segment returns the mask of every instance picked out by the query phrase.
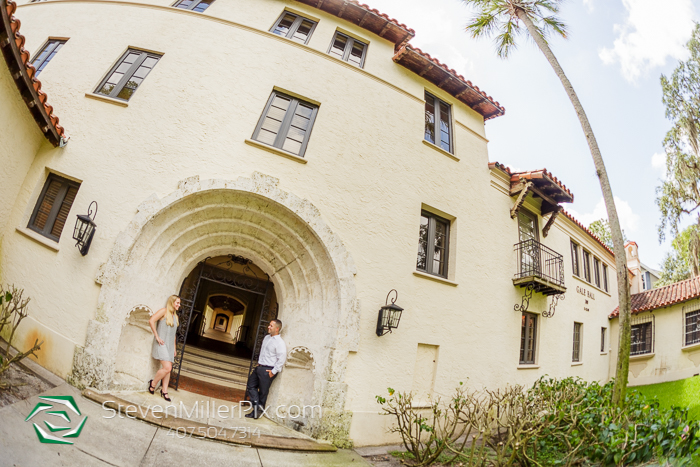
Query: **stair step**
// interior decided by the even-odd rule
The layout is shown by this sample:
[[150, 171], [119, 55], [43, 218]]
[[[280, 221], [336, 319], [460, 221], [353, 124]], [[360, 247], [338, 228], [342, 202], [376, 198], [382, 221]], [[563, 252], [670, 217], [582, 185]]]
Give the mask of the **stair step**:
[[182, 367], [192, 371], [213, 376], [234, 380], [247, 379], [247, 368], [240, 371], [232, 371], [228, 369], [225, 369], [184, 361], [183, 360]]
[[220, 361], [221, 362], [237, 364], [243, 366], [249, 366], [250, 362], [250, 359], [232, 356], [219, 353], [202, 349], [191, 345], [187, 345], [185, 349], [185, 355], [194, 355], [212, 360]]
[[210, 359], [196, 355], [191, 355], [186, 353], [183, 357], [183, 361], [194, 365], [198, 365], [235, 372], [247, 372], [250, 366], [250, 362], [240, 363], [233, 363]]
[[245, 390], [246, 386], [246, 380], [239, 381], [223, 378], [201, 373], [197, 371], [190, 370], [183, 367], [180, 372], [181, 375], [190, 378], [214, 384], [221, 386], [237, 389]]

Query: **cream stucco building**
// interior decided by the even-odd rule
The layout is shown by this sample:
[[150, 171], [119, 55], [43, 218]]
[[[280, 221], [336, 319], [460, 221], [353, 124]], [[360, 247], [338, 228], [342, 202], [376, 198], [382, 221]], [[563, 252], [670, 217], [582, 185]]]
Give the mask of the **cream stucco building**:
[[[21, 19], [25, 43], [0, 36], [7, 65], [0, 66], [0, 139], [1, 272], [3, 282], [20, 285], [32, 299], [31, 315], [21, 330], [20, 342], [45, 341], [37, 361], [77, 386], [142, 391], [154, 368], [146, 320], [173, 292], [182, 294], [190, 327], [182, 326], [181, 342], [193, 347], [219, 332], [249, 362], [262, 335], [257, 327], [276, 314], [283, 321], [290, 362], [272, 388], [270, 405], [321, 405], [323, 416], [305, 418], [295, 428], [337, 443], [380, 444], [392, 441], [374, 398], [392, 388], [415, 391], [419, 400], [450, 392], [461, 381], [478, 388], [530, 383], [544, 375], [607, 381], [611, 372], [609, 314], [617, 304], [613, 253], [560, 207], [574, 196], [547, 170], [516, 173], [488, 160], [485, 120], [504, 114], [504, 109], [475, 85], [410, 44], [412, 29], [355, 1], [334, 0], [210, 2], [52, 0], [14, 4], [3, 0], [4, 33], [13, 30], [12, 14]], [[92, 201], [97, 202], [96, 232], [86, 257], [80, 254], [71, 235], [78, 214], [86, 214]], [[380, 337], [376, 333], [378, 313], [391, 289], [398, 291], [397, 304], [404, 308], [399, 327]], [[36, 68], [52, 108], [37, 104]], [[17, 51], [32, 51], [33, 67]]]

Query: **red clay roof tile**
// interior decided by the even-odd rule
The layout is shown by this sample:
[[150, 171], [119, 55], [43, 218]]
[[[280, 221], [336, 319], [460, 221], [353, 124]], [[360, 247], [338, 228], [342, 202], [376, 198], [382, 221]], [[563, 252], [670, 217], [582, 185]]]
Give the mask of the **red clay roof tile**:
[[[526, 176], [523, 178], [532, 178], [532, 174], [544, 175], [550, 179], [555, 183], [563, 190], [571, 196], [573, 201], [573, 195], [568, 188], [549, 172], [545, 168], [537, 171], [519, 172], [514, 172], [504, 165], [497, 162], [490, 162], [488, 165], [490, 169], [498, 169], [510, 176], [511, 180], [515, 177]], [[565, 210], [562, 210], [562, 214], [572, 221], [581, 229], [613, 256], [614, 256], [614, 252], [598, 237], [594, 234], [586, 227]]]
[[35, 78], [36, 70], [30, 62], [30, 53], [24, 48], [25, 40], [24, 36], [19, 33], [21, 22], [13, 16], [18, 6], [11, 0], [0, 0], [0, 47], [10, 72], [14, 79], [20, 93], [28, 108], [44, 135], [55, 147], [65, 143], [66, 139], [64, 129], [60, 126], [58, 117], [53, 114], [53, 107], [47, 104], [47, 95], [41, 89], [41, 82]]
[[416, 47], [406, 44], [397, 51], [393, 58], [394, 62], [403, 66], [436, 85], [466, 104], [484, 117], [485, 121], [505, 114], [505, 108], [471, 82], [443, 63]]
[[[631, 295], [631, 313], [634, 314], [665, 307], [700, 297], [700, 277], [696, 277], [655, 289]], [[611, 313], [610, 318], [619, 317], [619, 306]]]

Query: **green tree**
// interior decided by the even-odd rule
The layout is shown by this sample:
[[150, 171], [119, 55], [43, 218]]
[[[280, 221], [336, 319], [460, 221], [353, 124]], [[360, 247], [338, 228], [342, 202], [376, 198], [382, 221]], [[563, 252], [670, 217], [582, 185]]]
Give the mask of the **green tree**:
[[[659, 228], [659, 239], [663, 241], [667, 228], [678, 239], [679, 225], [683, 218], [693, 215], [697, 215], [697, 222], [692, 229], [686, 229], [687, 236], [678, 241], [678, 246], [687, 248], [681, 255], [687, 260], [692, 277], [700, 275], [700, 258], [698, 254], [700, 247], [700, 62], [700, 25], [696, 24], [691, 38], [687, 45], [690, 55], [688, 61], [681, 61], [669, 79], [661, 75], [661, 83], [663, 94], [663, 102], [666, 107], [666, 117], [673, 122], [673, 126], [667, 133], [663, 143], [666, 155], [667, 174], [661, 186], [657, 187], [657, 203], [661, 212], [661, 224]], [[675, 257], [680, 253], [674, 245], [675, 254], [670, 255], [671, 266]]]
[[[613, 248], [612, 235], [609, 222], [607, 219], [602, 218], [593, 222], [589, 225], [588, 229], [602, 241], [607, 246], [612, 249]], [[622, 234], [624, 244], [628, 240], [623, 229]]]
[[682, 231], [672, 242], [672, 253], [667, 253], [663, 261], [660, 279], [655, 283], [655, 287], [664, 286], [700, 275], [697, 270], [698, 258], [700, 254], [696, 240], [698, 236], [698, 225], [691, 225]]
[[630, 346], [630, 296], [623, 237], [611, 187], [600, 151], [592, 129], [584, 110], [570, 82], [548, 44], [548, 37], [552, 34], [567, 38], [566, 25], [557, 17], [563, 0], [462, 0], [465, 4], [475, 7], [478, 12], [466, 29], [473, 37], [490, 36], [495, 34], [496, 50], [499, 57], [506, 58], [516, 46], [516, 38], [520, 35], [526, 33], [532, 38], [549, 63], [560, 80], [571, 102], [578, 117], [588, 144], [600, 184], [610, 224], [616, 262], [620, 323], [620, 337], [614, 389], [612, 397], [614, 403], [624, 404], [628, 379]]

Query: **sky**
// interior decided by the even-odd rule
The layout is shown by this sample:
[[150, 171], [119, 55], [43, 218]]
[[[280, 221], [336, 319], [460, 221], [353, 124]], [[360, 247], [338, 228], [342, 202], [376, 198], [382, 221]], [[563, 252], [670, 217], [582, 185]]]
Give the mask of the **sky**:
[[[672, 123], [665, 116], [660, 80], [662, 74], [669, 76], [681, 60], [688, 57], [685, 45], [691, 36], [695, 21], [700, 20], [700, 0], [571, 0], [563, 3], [560, 16], [569, 27], [568, 38], [551, 38], [550, 45], [577, 93], [592, 126], [608, 171], [622, 227], [628, 239], [637, 242], [641, 261], [652, 268], [660, 268], [666, 252], [670, 251], [670, 234], [665, 242], [659, 243], [660, 214], [655, 202], [657, 190], [665, 171], [665, 156], [662, 142]], [[559, 80], [542, 54], [531, 40], [521, 37], [517, 48], [506, 61], [496, 57], [492, 39], [473, 39], [464, 29], [475, 13], [459, 0], [366, 0], [368, 4], [417, 31], [411, 43], [451, 67], [478, 86], [506, 108], [506, 115], [486, 122], [489, 158], [517, 170], [548, 169], [573, 192], [575, 201], [563, 207], [585, 225], [607, 216], [591, 156], [579, 122]]]

